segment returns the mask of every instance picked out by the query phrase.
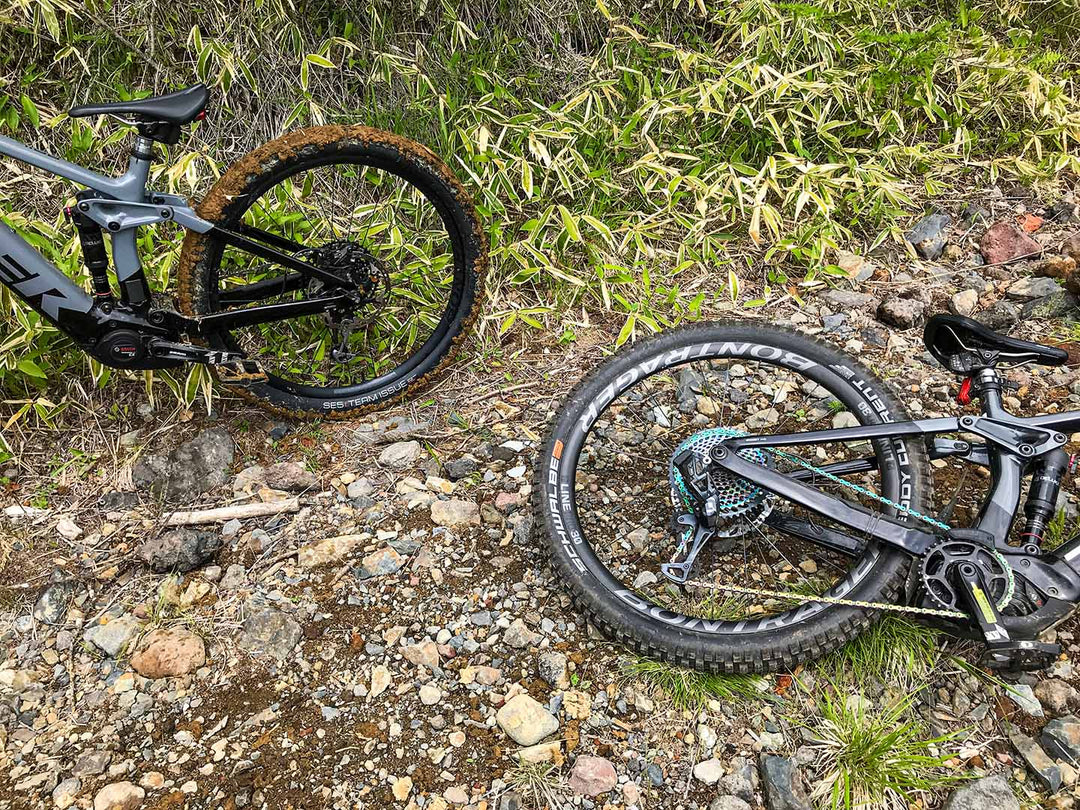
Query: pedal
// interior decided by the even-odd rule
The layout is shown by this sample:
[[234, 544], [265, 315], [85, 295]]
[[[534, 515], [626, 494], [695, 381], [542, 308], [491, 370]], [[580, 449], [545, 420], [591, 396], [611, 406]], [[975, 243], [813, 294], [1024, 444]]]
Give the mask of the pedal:
[[1055, 663], [1061, 652], [1060, 644], [1026, 640], [997, 644], [987, 649], [982, 656], [981, 664], [992, 669], [1010, 671], [1035, 671], [1044, 669]]

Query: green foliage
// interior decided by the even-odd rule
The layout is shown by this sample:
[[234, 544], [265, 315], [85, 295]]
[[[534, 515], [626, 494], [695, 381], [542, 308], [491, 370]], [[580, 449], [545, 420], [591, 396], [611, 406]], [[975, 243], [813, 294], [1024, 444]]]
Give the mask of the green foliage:
[[827, 673], [834, 680], [850, 680], [857, 684], [890, 684], [900, 688], [911, 689], [927, 682], [940, 657], [939, 632], [927, 626], [898, 615], [887, 615], [846, 645], [823, 658], [815, 667]]
[[737, 701], [760, 700], [772, 700], [776, 698], [768, 689], [768, 682], [760, 676], [748, 675], [718, 675], [698, 672], [651, 659], [638, 658], [625, 662], [624, 671], [628, 677], [639, 679], [664, 692], [676, 706], [684, 709], [699, 710], [710, 700]]
[[919, 796], [954, 783], [961, 777], [945, 769], [945, 764], [953, 755], [939, 752], [939, 746], [951, 740], [951, 734], [927, 740], [919, 722], [909, 718], [910, 698], [879, 711], [869, 712], [826, 689], [819, 701], [820, 718], [815, 718], [810, 728], [815, 738], [812, 744], [819, 752], [818, 769], [820, 777], [813, 791], [814, 796], [836, 810], [853, 810], [857, 808], [882, 808], [886, 810], [906, 810]]
[[[725, 307], [760, 306], [797, 290], [791, 283], [828, 275], [839, 245], [896, 241], [920, 199], [1003, 177], [1044, 183], [1076, 169], [1080, 116], [1075, 90], [1075, 0], [1049, 4], [898, 4], [877, 0], [833, 0], [812, 4], [765, 0], [672, 2], [645, 6], [621, 0], [460, 4], [442, 1], [294, 4], [288, 0], [164, 5], [138, 0], [77, 4], [62, 0], [15, 0], [4, 21], [0, 131], [106, 171], [121, 168], [126, 132], [103, 121], [72, 122], [62, 114], [69, 104], [164, 90], [202, 78], [217, 89], [209, 117], [154, 173], [158, 187], [198, 198], [227, 162], [285, 129], [326, 122], [364, 122], [416, 138], [444, 157], [469, 185], [487, 222], [493, 263], [488, 312], [496, 331], [565, 327], [556, 314], [569, 306], [613, 312], [623, 325], [619, 342], [697, 314], [710, 299]], [[26, 395], [81, 362], [51, 329], [4, 296], [0, 304], [13, 327], [0, 352], [0, 386]], [[58, 214], [64, 185], [19, 179], [6, 185], [0, 213], [45, 244], [51, 260], [79, 278], [78, 252]], [[179, 243], [178, 235], [158, 232], [141, 240], [151, 281], [167, 288]], [[185, 396], [201, 386], [191, 379], [171, 385]]]

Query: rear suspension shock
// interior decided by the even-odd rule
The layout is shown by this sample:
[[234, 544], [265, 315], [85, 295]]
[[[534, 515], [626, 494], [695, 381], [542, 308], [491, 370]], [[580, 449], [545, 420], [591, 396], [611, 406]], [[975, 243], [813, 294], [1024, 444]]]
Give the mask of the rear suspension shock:
[[1062, 477], [1069, 466], [1070, 456], [1061, 448], [1047, 454], [1033, 473], [1028, 495], [1024, 509], [1026, 520], [1024, 531], [1021, 536], [1021, 540], [1024, 545], [1042, 545], [1046, 528], [1055, 515]]

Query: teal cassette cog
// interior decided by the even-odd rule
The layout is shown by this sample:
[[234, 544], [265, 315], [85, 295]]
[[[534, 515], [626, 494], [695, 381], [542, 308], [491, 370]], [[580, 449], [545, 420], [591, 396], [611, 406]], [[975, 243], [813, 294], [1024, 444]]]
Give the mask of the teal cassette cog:
[[[771, 510], [772, 496], [748, 479], [710, 469], [711, 450], [726, 439], [747, 434], [727, 428], [711, 428], [693, 434], [678, 445], [669, 461], [669, 478], [672, 502], [676, 510], [682, 512], [696, 512], [694, 498], [673, 460], [688, 449], [692, 451], [695, 459], [694, 468], [708, 478], [708, 490], [714, 497], [717, 522], [717, 537], [732, 537], [742, 534], [760, 523]], [[763, 449], [747, 448], [737, 451], [741, 458], [755, 464], [767, 466], [770, 458]], [[682, 537], [683, 543], [689, 538]]]

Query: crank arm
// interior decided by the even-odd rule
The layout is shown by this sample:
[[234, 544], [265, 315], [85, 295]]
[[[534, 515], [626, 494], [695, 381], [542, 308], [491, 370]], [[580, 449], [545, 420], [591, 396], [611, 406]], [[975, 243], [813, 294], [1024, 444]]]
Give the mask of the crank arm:
[[856, 532], [863, 533], [900, 548], [913, 555], [921, 555], [938, 539], [938, 535], [915, 528], [883, 514], [828, 494], [798, 481], [793, 477], [745, 460], [722, 444], [712, 450], [712, 463], [725, 472], [748, 480], [782, 498], [842, 524]]
[[244, 353], [219, 350], [213, 350], [209, 348], [151, 338], [149, 345], [150, 353], [157, 358], [192, 363], [198, 363], [212, 365], [237, 362], [244, 357]]
[[773, 511], [764, 520], [765, 525], [779, 532], [802, 539], [836, 552], [849, 556], [856, 557], [865, 550], [865, 542], [849, 535], [808, 521]]

